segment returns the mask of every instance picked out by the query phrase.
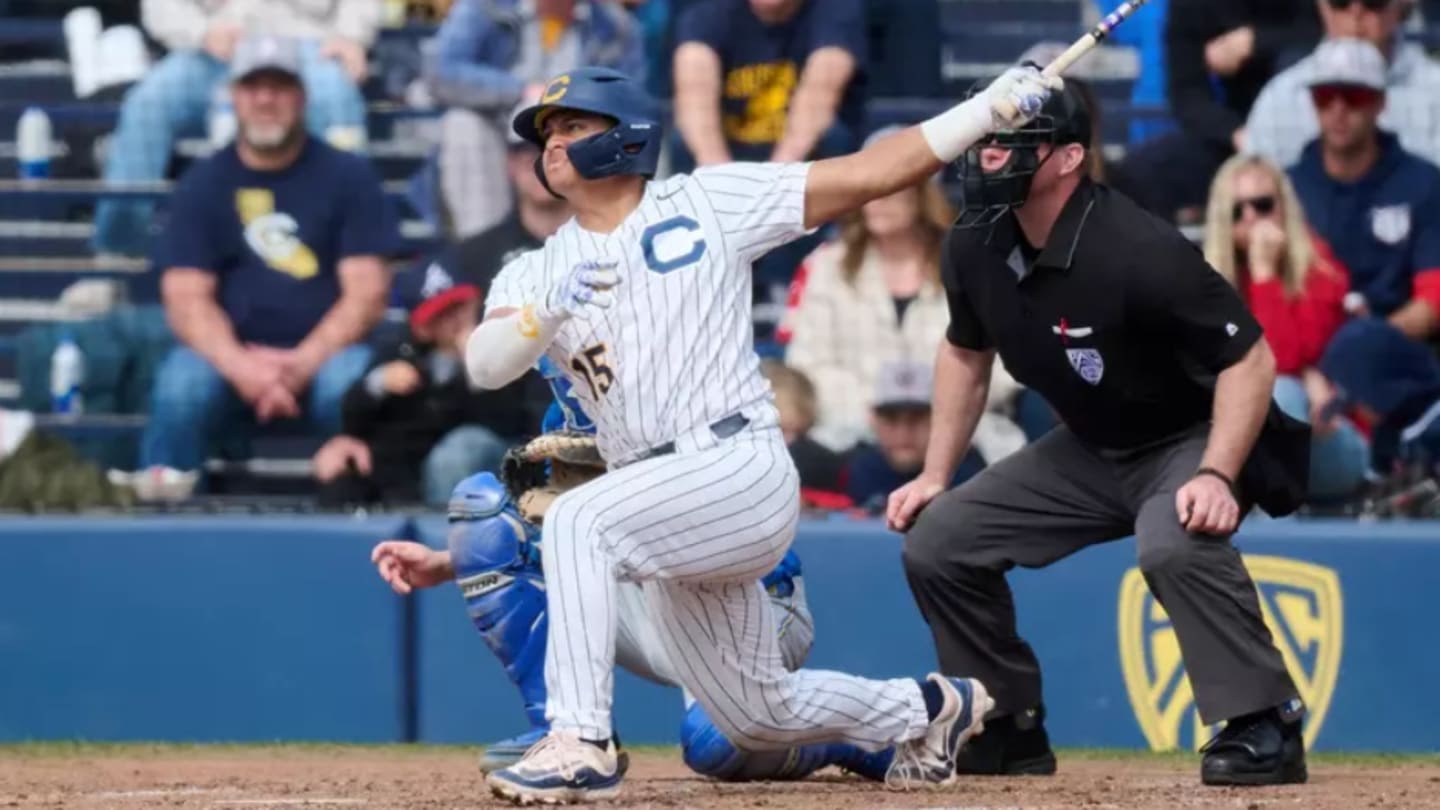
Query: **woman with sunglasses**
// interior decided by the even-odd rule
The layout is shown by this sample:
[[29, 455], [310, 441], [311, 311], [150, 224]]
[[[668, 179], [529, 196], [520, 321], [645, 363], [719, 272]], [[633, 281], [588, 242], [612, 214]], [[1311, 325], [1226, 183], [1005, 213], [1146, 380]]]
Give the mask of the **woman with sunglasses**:
[[1343, 303], [1349, 287], [1347, 272], [1305, 222], [1303, 211], [1288, 177], [1264, 158], [1237, 155], [1222, 165], [1211, 186], [1204, 246], [1207, 261], [1236, 287], [1262, 327], [1277, 361], [1276, 402], [1288, 415], [1312, 423], [1313, 437], [1310, 478], [1311, 499], [1333, 499], [1353, 493], [1363, 481], [1369, 454], [1367, 442], [1353, 424], [1336, 412], [1334, 388], [1315, 367], [1331, 338], [1347, 318]]

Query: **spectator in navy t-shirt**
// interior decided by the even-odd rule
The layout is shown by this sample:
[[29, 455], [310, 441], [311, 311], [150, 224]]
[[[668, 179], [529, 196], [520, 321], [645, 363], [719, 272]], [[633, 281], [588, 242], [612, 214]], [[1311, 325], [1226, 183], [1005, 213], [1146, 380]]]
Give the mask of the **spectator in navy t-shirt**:
[[683, 11], [677, 22], [674, 64], [676, 124], [687, 148], [699, 166], [743, 160], [797, 161], [849, 151], [864, 133], [862, 83], [865, 61], [865, 19], [861, 0], [698, 0]]
[[1380, 317], [1414, 340], [1433, 338], [1440, 323], [1440, 168], [1403, 150], [1394, 134], [1379, 129], [1378, 120], [1385, 103], [1386, 65], [1375, 45], [1359, 39], [1331, 39], [1316, 50], [1311, 88], [1322, 136], [1308, 145], [1290, 173], [1309, 221], [1349, 271], [1352, 293], [1346, 307], [1353, 314]]
[[233, 66], [233, 93], [239, 129], [235, 143], [189, 169], [170, 202], [171, 218], [156, 256], [166, 314], [180, 342], [159, 368], [141, 454], [144, 469], [198, 470], [213, 439], [242, 437], [250, 426], [307, 418], [309, 429], [327, 437], [339, 431], [341, 397], [370, 361], [370, 350], [360, 343], [383, 315], [390, 280], [384, 258], [398, 249], [398, 229], [375, 173], [364, 158], [337, 150], [305, 133], [305, 97], [293, 44], [281, 39], [258, 39], [242, 43]]
[[[678, 15], [674, 61], [674, 101], [676, 128], [681, 138], [671, 162], [677, 171], [732, 161], [798, 161], [836, 156], [853, 151], [864, 133], [863, 91], [867, 34], [862, 0], [695, 0]], [[816, 232], [772, 251], [757, 261], [754, 272], [757, 340], [767, 340], [776, 319], [760, 313], [785, 300], [785, 291], [798, 265], [825, 237]]]

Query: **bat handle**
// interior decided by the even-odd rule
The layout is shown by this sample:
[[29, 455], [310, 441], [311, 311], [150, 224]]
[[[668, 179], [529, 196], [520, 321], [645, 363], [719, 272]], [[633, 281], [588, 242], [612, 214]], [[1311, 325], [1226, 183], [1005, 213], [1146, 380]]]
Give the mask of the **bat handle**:
[[[1097, 40], [1092, 36], [1088, 35], [1073, 44], [1041, 70], [1041, 74], [1048, 78], [1055, 78], [1060, 76], [1073, 64], [1095, 47]], [[995, 102], [997, 110], [1004, 119], [1012, 118], [1018, 111], [1014, 104], [1007, 99], [1000, 99]]]
[[[1128, 0], [1110, 14], [1091, 31], [1072, 44], [1041, 71], [1043, 75], [1049, 78], [1059, 77], [1077, 61], [1093, 49], [1126, 19], [1150, 0]], [[1014, 104], [1007, 99], [1000, 99], [995, 102], [998, 111], [1006, 119], [1013, 118], [1018, 111]]]
[[1017, 107], [1007, 99], [1001, 99], [994, 102], [995, 108], [1002, 118], [1007, 119], [1011, 119], [1020, 112]]

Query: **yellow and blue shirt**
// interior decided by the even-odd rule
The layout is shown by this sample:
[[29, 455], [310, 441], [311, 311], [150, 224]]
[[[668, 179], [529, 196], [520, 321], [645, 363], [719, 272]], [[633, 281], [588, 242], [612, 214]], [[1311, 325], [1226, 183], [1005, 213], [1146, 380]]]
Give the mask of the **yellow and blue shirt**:
[[735, 158], [743, 160], [765, 159], [783, 134], [790, 103], [807, 58], [822, 47], [839, 47], [850, 53], [856, 61], [856, 72], [846, 89], [836, 119], [856, 134], [864, 130], [863, 88], [866, 57], [866, 31], [864, 11], [860, 0], [808, 0], [793, 19], [778, 25], [766, 25], [753, 14], [747, 0], [701, 0], [684, 11], [677, 22], [677, 43], [696, 42], [709, 46], [720, 58], [722, 70], [722, 129]]
[[243, 165], [233, 145], [193, 165], [182, 178], [169, 204], [170, 220], [154, 259], [160, 269], [183, 267], [214, 272], [219, 281], [219, 304], [231, 319], [238, 340], [282, 347], [295, 346], [309, 333], [340, 296], [337, 266], [343, 258], [362, 255], [389, 256], [400, 252], [400, 238], [396, 216], [369, 161], [309, 137], [295, 163], [280, 171], [256, 171]]

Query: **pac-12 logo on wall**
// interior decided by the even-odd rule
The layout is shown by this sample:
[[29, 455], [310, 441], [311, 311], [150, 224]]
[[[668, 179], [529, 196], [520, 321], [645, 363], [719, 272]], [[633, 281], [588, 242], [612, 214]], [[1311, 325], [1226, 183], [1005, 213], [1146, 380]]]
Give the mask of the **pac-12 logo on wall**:
[[[1283, 557], [1246, 555], [1242, 559], [1256, 584], [1263, 617], [1308, 710], [1304, 733], [1307, 748], [1313, 745], [1321, 729], [1332, 698], [1341, 661], [1343, 634], [1343, 606], [1339, 579], [1334, 569]], [[1138, 567], [1127, 571], [1120, 586], [1118, 621], [1121, 662], [1127, 692], [1141, 730], [1152, 750], [1197, 749], [1220, 728], [1206, 726], [1199, 718], [1173, 626], [1162, 607], [1148, 589]]]

